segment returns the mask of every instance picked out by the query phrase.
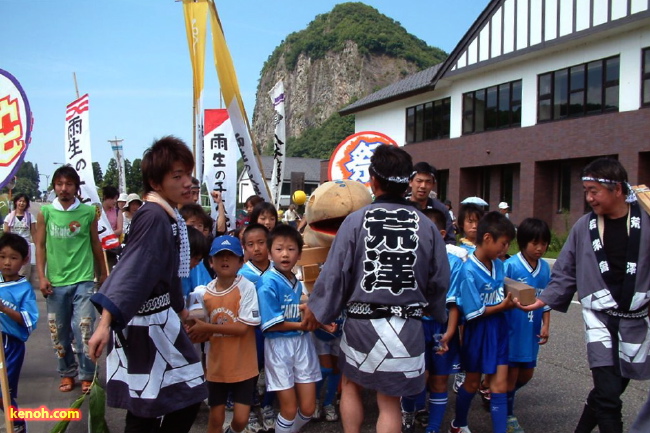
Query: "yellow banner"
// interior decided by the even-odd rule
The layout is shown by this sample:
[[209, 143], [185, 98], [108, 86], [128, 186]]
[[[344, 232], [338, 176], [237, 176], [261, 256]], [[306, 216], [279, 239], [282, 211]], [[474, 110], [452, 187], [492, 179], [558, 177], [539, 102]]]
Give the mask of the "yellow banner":
[[252, 184], [257, 194], [263, 197], [266, 201], [271, 202], [269, 189], [260, 168], [261, 164], [257, 150], [252, 140], [251, 128], [245, 110], [238, 83], [234, 66], [225, 38], [223, 30], [214, 2], [210, 0], [211, 24], [215, 65], [217, 70], [221, 91], [228, 111], [242, 156]]
[[183, 0], [183, 6], [188, 43], [193, 73], [193, 93], [197, 111], [200, 110], [198, 101], [200, 100], [204, 85], [205, 55], [206, 36], [207, 28], [208, 4], [207, 0]]

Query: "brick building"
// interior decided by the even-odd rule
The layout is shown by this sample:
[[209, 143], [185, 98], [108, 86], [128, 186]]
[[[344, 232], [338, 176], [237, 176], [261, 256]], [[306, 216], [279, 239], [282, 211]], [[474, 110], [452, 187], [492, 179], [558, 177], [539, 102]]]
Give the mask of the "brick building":
[[632, 183], [650, 183], [650, 19], [649, 0], [493, 0], [487, 6], [444, 63], [412, 75], [357, 101], [341, 110], [342, 115], [355, 114], [355, 131], [380, 131], [404, 146], [416, 161], [425, 160], [438, 167], [438, 195], [451, 200], [455, 207], [464, 197], [477, 195], [489, 202], [492, 210], [501, 200], [510, 203], [514, 223], [533, 215], [546, 220], [554, 230], [564, 232], [586, 209], [578, 173], [591, 160], [600, 156], [611, 156], [619, 159], [627, 169]]

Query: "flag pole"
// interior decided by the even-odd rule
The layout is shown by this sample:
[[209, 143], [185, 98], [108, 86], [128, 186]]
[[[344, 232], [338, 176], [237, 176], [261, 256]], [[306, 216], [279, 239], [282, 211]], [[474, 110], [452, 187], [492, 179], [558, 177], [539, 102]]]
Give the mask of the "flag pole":
[[73, 79], [75, 87], [76, 95], [76, 96], [78, 100], [80, 96], [77, 82], [76, 73], [77, 72], [73, 72]]

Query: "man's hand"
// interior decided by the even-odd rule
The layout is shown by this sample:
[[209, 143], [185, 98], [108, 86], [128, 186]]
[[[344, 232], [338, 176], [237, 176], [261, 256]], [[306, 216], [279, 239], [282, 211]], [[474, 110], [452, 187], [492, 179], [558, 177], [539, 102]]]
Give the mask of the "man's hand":
[[105, 272], [103, 272], [99, 275], [98, 280], [99, 285], [103, 284], [108, 277], [108, 274]]
[[542, 301], [540, 299], [536, 299], [536, 301], [532, 304], [525, 306], [521, 304], [517, 298], [514, 298], [514, 304], [519, 308], [524, 311], [531, 311], [536, 310], [545, 306], [547, 305]]
[[304, 303], [299, 305], [299, 308], [302, 314], [301, 328], [306, 331], [310, 332], [321, 326], [321, 325], [317, 320], [306, 303]]
[[110, 326], [107, 326], [100, 321], [95, 331], [90, 339], [88, 343], [89, 351], [89, 356], [94, 363], [100, 358], [103, 351], [104, 347], [108, 344], [110, 335]]
[[40, 282], [39, 281], [40, 290], [44, 297], [46, 297], [53, 293], [52, 285], [47, 277], [44, 276], [39, 278]]
[[216, 190], [214, 190], [210, 193], [213, 200], [216, 204], [221, 204], [222, 200], [221, 192]]

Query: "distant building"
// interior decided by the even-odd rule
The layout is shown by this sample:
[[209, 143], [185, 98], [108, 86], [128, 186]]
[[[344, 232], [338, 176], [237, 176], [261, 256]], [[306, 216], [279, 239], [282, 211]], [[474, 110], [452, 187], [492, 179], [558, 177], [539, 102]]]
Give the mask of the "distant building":
[[628, 170], [631, 183], [650, 183], [650, 14], [648, 0], [492, 0], [480, 15], [444, 63], [412, 75], [361, 99], [341, 110], [342, 115], [355, 113], [355, 131], [373, 130], [387, 134], [401, 145], [418, 161], [427, 160], [439, 169], [437, 192], [440, 199], [450, 199], [455, 207], [466, 196], [482, 196], [494, 210], [502, 200], [511, 204], [511, 217], [515, 223], [528, 216], [536, 216], [549, 222], [554, 230], [563, 231], [587, 210], [579, 177], [580, 170], [592, 159], [602, 156], [618, 158]]
[[[307, 158], [287, 157], [285, 163], [285, 172], [282, 187], [280, 205], [283, 207], [289, 207], [291, 195], [293, 192], [291, 186], [292, 173], [304, 173], [304, 187], [301, 189], [308, 195], [320, 185], [320, 167], [321, 159], [311, 158]], [[248, 197], [255, 194], [247, 172], [244, 170], [240, 175], [238, 181], [238, 196], [239, 204], [243, 204]], [[270, 188], [271, 183], [271, 175], [273, 168], [273, 156], [261, 156], [262, 167], [264, 176]]]

